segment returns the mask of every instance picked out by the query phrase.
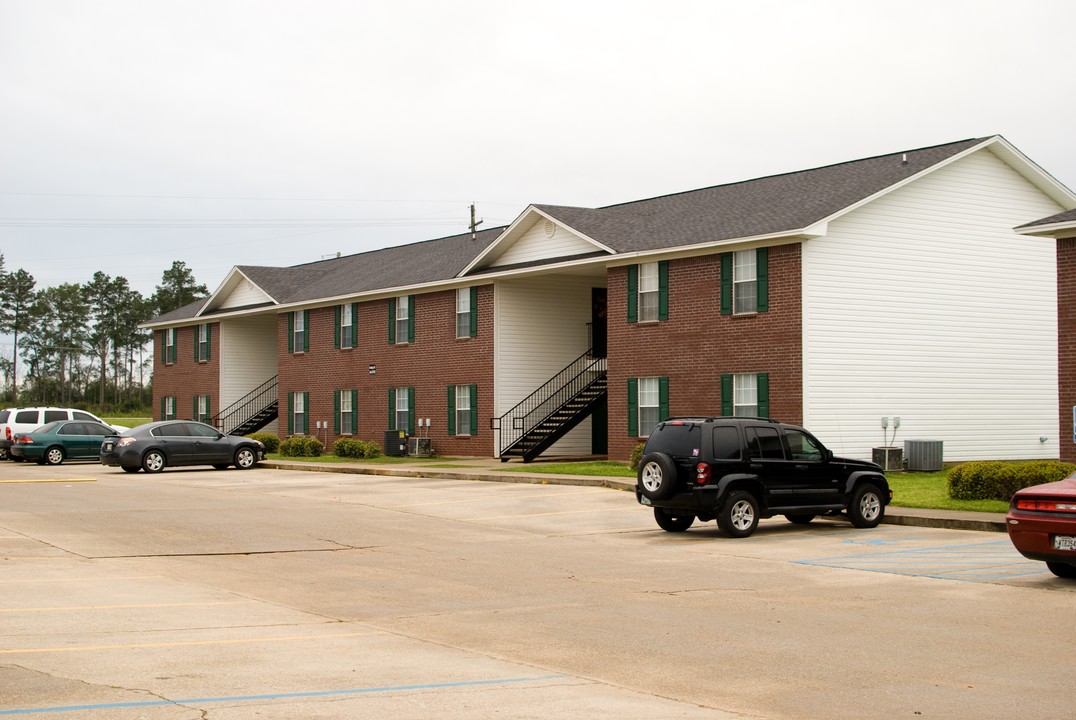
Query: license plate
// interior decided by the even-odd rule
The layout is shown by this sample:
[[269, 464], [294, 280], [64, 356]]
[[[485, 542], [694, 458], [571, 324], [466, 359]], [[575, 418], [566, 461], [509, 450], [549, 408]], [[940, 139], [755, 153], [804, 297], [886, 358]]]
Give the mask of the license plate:
[[1053, 539], [1053, 546], [1055, 550], [1076, 551], [1076, 536], [1055, 535]]

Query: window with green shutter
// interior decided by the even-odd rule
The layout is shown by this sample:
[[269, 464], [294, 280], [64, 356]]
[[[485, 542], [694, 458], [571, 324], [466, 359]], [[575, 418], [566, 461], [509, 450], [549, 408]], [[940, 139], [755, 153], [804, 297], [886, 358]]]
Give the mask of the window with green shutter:
[[349, 303], [334, 306], [334, 347], [338, 349], [345, 348], [345, 349], [357, 347], [358, 318], [358, 303]]
[[628, 323], [663, 321], [668, 319], [669, 271], [668, 260], [628, 266]]
[[357, 389], [337, 390], [334, 394], [334, 434], [341, 435], [351, 435], [357, 433], [357, 421], [358, 393]]
[[769, 393], [769, 378], [768, 373], [755, 373], [753, 374], [725, 374], [721, 376], [721, 407], [723, 416], [752, 417], [768, 417], [770, 412]]
[[645, 378], [628, 378], [628, 437], [647, 437], [658, 423], [669, 417], [669, 381], [667, 376]]
[[448, 419], [448, 435], [461, 435], [472, 436], [477, 435], [477, 422], [478, 418], [477, 401], [477, 384], [451, 385], [447, 388]]
[[720, 310], [722, 315], [749, 314], [768, 311], [768, 248], [760, 248], [753, 250], [729, 252], [720, 254], [720, 275], [721, 295]]

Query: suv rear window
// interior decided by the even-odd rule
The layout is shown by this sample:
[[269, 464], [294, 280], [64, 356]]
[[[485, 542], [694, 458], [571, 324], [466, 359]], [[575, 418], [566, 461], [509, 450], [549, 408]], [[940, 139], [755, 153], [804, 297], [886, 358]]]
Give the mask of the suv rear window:
[[15, 417], [15, 423], [28, 424], [38, 424], [38, 420], [39, 414], [38, 410], [25, 410], [16, 412]]
[[5, 409], [0, 411], [0, 424], [6, 423], [10, 415], [10, 410]]
[[662, 452], [672, 457], [683, 458], [699, 457], [702, 443], [702, 434], [700, 425], [693, 423], [686, 423], [674, 426], [663, 423], [651, 432], [646, 447], [647, 452]]

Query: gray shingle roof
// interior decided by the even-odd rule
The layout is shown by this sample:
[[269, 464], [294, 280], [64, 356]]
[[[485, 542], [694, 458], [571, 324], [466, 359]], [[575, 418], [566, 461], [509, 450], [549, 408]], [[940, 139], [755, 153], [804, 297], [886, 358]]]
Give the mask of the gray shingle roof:
[[619, 252], [628, 252], [676, 247], [722, 240], [775, 234], [805, 228], [986, 140], [981, 138], [864, 159], [814, 169], [762, 178], [596, 209], [542, 205], [534, 206], [556, 219]]
[[1054, 225], [1052, 224], [1072, 222], [1076, 221], [1076, 209], [1073, 209], [1043, 218], [1039, 220], [1019, 226], [1015, 229], [1031, 228], [1037, 226]]
[[[545, 205], [534, 206], [557, 220], [620, 253], [672, 248], [730, 239], [779, 234], [806, 228], [989, 139], [981, 138], [878, 156], [823, 167], [598, 208]], [[289, 267], [237, 266], [240, 271], [278, 303], [284, 305], [451, 280], [476, 259], [506, 228], [483, 229], [473, 241], [469, 233]], [[193, 318], [202, 306], [201, 301], [156, 318], [153, 323]]]

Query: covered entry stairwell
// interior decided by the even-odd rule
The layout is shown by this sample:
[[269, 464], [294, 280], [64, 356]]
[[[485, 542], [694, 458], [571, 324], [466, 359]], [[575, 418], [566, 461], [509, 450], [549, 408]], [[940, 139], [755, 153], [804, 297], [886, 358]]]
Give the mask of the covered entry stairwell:
[[225, 434], [241, 436], [255, 432], [263, 428], [278, 417], [278, 376], [274, 376], [228, 407], [222, 410], [211, 419], [211, 424]]
[[498, 455], [503, 463], [516, 456], [526, 462], [532, 461], [607, 402], [607, 362], [605, 356], [597, 357], [592, 347], [504, 415], [491, 419], [491, 429], [500, 430]]

